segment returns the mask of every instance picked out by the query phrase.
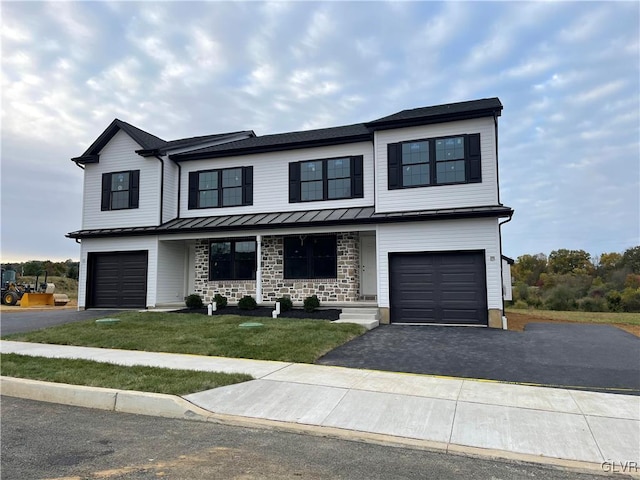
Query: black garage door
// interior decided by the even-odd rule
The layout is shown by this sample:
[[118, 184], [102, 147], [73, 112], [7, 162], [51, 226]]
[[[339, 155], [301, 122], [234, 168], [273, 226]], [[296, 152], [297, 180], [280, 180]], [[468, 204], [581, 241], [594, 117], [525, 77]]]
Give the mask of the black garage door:
[[422, 323], [484, 325], [488, 325], [487, 296], [484, 252], [440, 252], [436, 253], [406, 253], [390, 254], [390, 299], [391, 305], [390, 320], [395, 323]]
[[88, 258], [89, 269], [88, 274], [88, 307], [99, 308], [146, 308], [147, 272], [147, 251], [131, 252], [91, 253]]

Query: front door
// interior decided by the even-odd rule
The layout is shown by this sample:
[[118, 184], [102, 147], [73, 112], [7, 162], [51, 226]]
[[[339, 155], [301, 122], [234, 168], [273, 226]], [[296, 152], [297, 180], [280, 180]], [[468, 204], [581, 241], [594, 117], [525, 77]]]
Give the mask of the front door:
[[371, 235], [362, 235], [360, 239], [360, 296], [366, 299], [375, 299], [377, 294], [377, 272], [376, 249], [376, 243], [375, 236]]

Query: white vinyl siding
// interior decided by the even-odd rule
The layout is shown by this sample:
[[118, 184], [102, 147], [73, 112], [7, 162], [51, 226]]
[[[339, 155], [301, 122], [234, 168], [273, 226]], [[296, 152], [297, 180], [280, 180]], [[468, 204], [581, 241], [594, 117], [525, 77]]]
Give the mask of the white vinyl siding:
[[[490, 117], [485, 118], [398, 129], [376, 131], [374, 138], [374, 146], [376, 158], [376, 212], [383, 213], [401, 211], [430, 210], [434, 209], [494, 205], [498, 204], [497, 168], [494, 120]], [[481, 183], [430, 186], [388, 190], [388, 144], [416, 140], [475, 133], [480, 133], [482, 165], [482, 179]]]
[[502, 259], [502, 266], [503, 288], [503, 294], [504, 300], [509, 301], [513, 301], [512, 291], [512, 287], [511, 266], [506, 260]]
[[489, 218], [487, 219], [468, 219], [418, 222], [378, 225], [377, 230], [377, 240], [378, 302], [380, 307], [389, 307], [389, 253], [404, 252], [432, 252], [484, 250], [485, 254], [488, 309], [502, 308], [502, 293], [500, 240], [497, 219]]
[[89, 253], [100, 252], [148, 251], [147, 288], [147, 298], [146, 305], [149, 307], [155, 306], [156, 302], [157, 255], [157, 236], [139, 237], [104, 238], [90, 239], [83, 239], [81, 243], [80, 262], [78, 288], [78, 309], [83, 309], [86, 305], [87, 281], [87, 261]]
[[[160, 161], [155, 157], [144, 158], [134, 152], [141, 147], [123, 131], [119, 131], [100, 152], [99, 162], [86, 165], [84, 173], [84, 194], [82, 225], [82, 229], [144, 226], [157, 225], [159, 221], [160, 193]], [[120, 172], [130, 170], [140, 170], [139, 199], [139, 208], [105, 211], [101, 211], [102, 177], [104, 173]]]
[[156, 304], [182, 302], [184, 299], [185, 278], [184, 278], [187, 247], [183, 241], [158, 242], [158, 256], [157, 295]]
[[[186, 218], [191, 217], [291, 211], [302, 211], [318, 209], [345, 208], [374, 205], [373, 155], [372, 146], [368, 141], [359, 143], [259, 154], [203, 160], [182, 162], [181, 187], [181, 217]], [[363, 155], [363, 178], [364, 198], [359, 198], [306, 202], [302, 203], [289, 203], [289, 163], [302, 161], [351, 156]], [[247, 166], [253, 166], [253, 204], [246, 206], [188, 210], [189, 172]]]
[[163, 157], [164, 165], [164, 202], [162, 216], [162, 223], [166, 222], [177, 217], [178, 185], [178, 166], [166, 156]]

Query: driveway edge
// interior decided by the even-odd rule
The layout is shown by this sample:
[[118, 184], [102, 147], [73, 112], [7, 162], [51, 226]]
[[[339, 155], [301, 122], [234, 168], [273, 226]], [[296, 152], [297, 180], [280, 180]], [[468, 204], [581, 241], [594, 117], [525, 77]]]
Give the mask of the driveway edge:
[[[330, 427], [214, 413], [203, 409], [178, 396], [165, 394], [73, 385], [19, 378], [0, 376], [0, 391], [2, 395], [32, 400], [127, 413], [206, 422], [250, 428], [271, 429], [290, 433], [305, 434], [342, 440], [363, 442], [380, 445], [410, 448], [441, 453], [545, 465], [550, 467], [583, 472], [604, 473], [602, 465], [597, 463], [569, 460], [498, 450], [486, 449], [461, 445]], [[633, 477], [640, 478], [640, 474]]]

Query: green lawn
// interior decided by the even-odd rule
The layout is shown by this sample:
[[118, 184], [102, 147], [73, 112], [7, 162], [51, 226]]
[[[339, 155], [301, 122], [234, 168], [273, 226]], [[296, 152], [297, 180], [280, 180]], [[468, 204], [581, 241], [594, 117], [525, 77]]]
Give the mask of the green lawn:
[[251, 380], [251, 376], [244, 374], [230, 374], [218, 372], [202, 372], [138, 366], [128, 367], [77, 359], [64, 359], [36, 357], [14, 354], [0, 354], [0, 373], [6, 376], [70, 384], [180, 395], [192, 393]]
[[529, 315], [556, 320], [572, 321], [590, 323], [613, 323], [635, 325], [640, 325], [640, 313], [593, 312], [571, 311], [559, 311], [528, 309], [521, 309], [507, 308], [507, 314], [511, 312]]
[[[364, 332], [364, 327], [352, 324], [335, 324], [328, 321], [228, 316], [210, 316], [199, 314], [187, 314], [148, 312], [127, 312], [112, 316], [121, 319], [119, 323], [110, 325], [98, 324], [93, 320], [68, 324], [20, 334], [7, 335], [2, 339], [30, 342], [150, 351], [282, 361], [302, 363], [312, 363], [322, 355]], [[239, 328], [240, 323], [257, 321], [265, 325], [260, 328]]]

